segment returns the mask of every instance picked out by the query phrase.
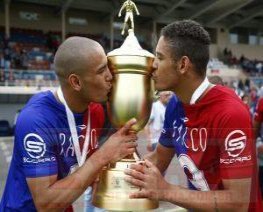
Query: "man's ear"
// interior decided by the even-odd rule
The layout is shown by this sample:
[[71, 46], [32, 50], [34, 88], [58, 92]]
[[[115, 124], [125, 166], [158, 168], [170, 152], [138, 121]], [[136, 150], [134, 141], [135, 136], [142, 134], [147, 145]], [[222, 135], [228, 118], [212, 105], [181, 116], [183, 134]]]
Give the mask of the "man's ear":
[[80, 77], [78, 75], [74, 74], [70, 74], [69, 78], [68, 76], [68, 81], [71, 86], [74, 90], [79, 91], [81, 90], [81, 84]]
[[191, 62], [189, 58], [190, 57], [184, 56], [179, 60], [179, 70], [181, 74], [185, 74], [189, 69], [191, 65]]

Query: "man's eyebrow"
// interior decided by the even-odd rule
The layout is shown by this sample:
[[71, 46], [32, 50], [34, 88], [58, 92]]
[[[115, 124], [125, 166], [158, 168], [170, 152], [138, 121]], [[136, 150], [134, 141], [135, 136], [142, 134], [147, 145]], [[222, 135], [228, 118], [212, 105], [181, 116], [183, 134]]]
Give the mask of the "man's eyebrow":
[[157, 51], [156, 52], [156, 56], [162, 56], [160, 57], [165, 56], [163, 54]]
[[97, 72], [98, 72], [103, 69], [107, 66], [107, 63], [100, 65], [97, 70]]

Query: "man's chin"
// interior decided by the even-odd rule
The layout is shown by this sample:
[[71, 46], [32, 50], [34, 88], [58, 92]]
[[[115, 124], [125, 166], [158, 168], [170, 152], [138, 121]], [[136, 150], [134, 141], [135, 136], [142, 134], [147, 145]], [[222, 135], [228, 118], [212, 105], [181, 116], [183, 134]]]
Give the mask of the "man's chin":
[[106, 103], [109, 99], [107, 95], [106, 97], [96, 98], [97, 99], [92, 102], [99, 103]]

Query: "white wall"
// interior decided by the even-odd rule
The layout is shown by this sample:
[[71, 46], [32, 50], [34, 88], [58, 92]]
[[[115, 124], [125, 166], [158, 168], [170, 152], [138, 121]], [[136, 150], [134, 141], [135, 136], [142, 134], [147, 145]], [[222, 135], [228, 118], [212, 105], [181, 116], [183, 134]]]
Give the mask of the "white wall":
[[[61, 15], [55, 13], [55, 8], [53, 7], [43, 6], [31, 4], [19, 3], [15, 3], [11, 2], [10, 7], [10, 27], [22, 28], [31, 29], [40, 29], [45, 32], [50, 31], [61, 31]], [[87, 33], [95, 34], [98, 33], [104, 33], [105, 31], [109, 32], [110, 28], [109, 27], [109, 20], [105, 19], [105, 24], [101, 24], [101, 21], [89, 12], [84, 10], [79, 10], [69, 9], [66, 14], [66, 32]], [[19, 15], [19, 11], [28, 12], [33, 12], [39, 14], [39, 19], [36, 21], [30, 21], [21, 19]], [[88, 26], [82, 26], [70, 25], [68, 22], [68, 17], [82, 18], [86, 18], [88, 22]], [[4, 26], [5, 22], [4, 15], [4, 10], [0, 10], [0, 26]]]
[[242, 54], [246, 57], [252, 60], [256, 59], [263, 60], [263, 45], [258, 45], [238, 44], [231, 44], [230, 42], [229, 35], [229, 31], [226, 29], [225, 28], [222, 32], [219, 28], [217, 33], [218, 37], [218, 45], [214, 46], [211, 47], [211, 51], [210, 52], [214, 54], [216, 52], [218, 52], [220, 54], [223, 52], [224, 48], [227, 48], [232, 51], [233, 56], [234, 54], [239, 59]]
[[[263, 45], [255, 45], [237, 44], [230, 44], [226, 47], [229, 49], [231, 49], [232, 53], [239, 59], [242, 54], [246, 57], [252, 60], [257, 59], [262, 60], [263, 62]], [[221, 49], [223, 49], [222, 47]]]

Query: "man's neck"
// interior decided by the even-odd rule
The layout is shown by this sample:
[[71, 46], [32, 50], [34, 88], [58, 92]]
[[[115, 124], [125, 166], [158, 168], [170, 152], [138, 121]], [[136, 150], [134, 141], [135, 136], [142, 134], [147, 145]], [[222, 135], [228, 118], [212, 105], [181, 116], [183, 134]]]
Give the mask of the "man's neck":
[[[82, 113], [86, 111], [88, 106], [88, 103], [83, 101], [79, 96], [78, 93], [77, 93], [72, 90], [65, 88], [63, 88], [61, 87], [62, 92], [65, 100], [68, 106], [73, 113]], [[58, 101], [61, 102], [58, 97], [57, 91], [56, 93], [55, 91], [55, 95]]]
[[[179, 87], [175, 89], [175, 93], [182, 102], [186, 104], [190, 104], [191, 99], [195, 91], [201, 84], [204, 80], [204, 78], [200, 78], [190, 79], [189, 78], [185, 80], [182, 80], [182, 82]], [[200, 100], [203, 96], [203, 94], [202, 94], [198, 100]], [[206, 92], [207, 91], [203, 92], [206, 93]]]

